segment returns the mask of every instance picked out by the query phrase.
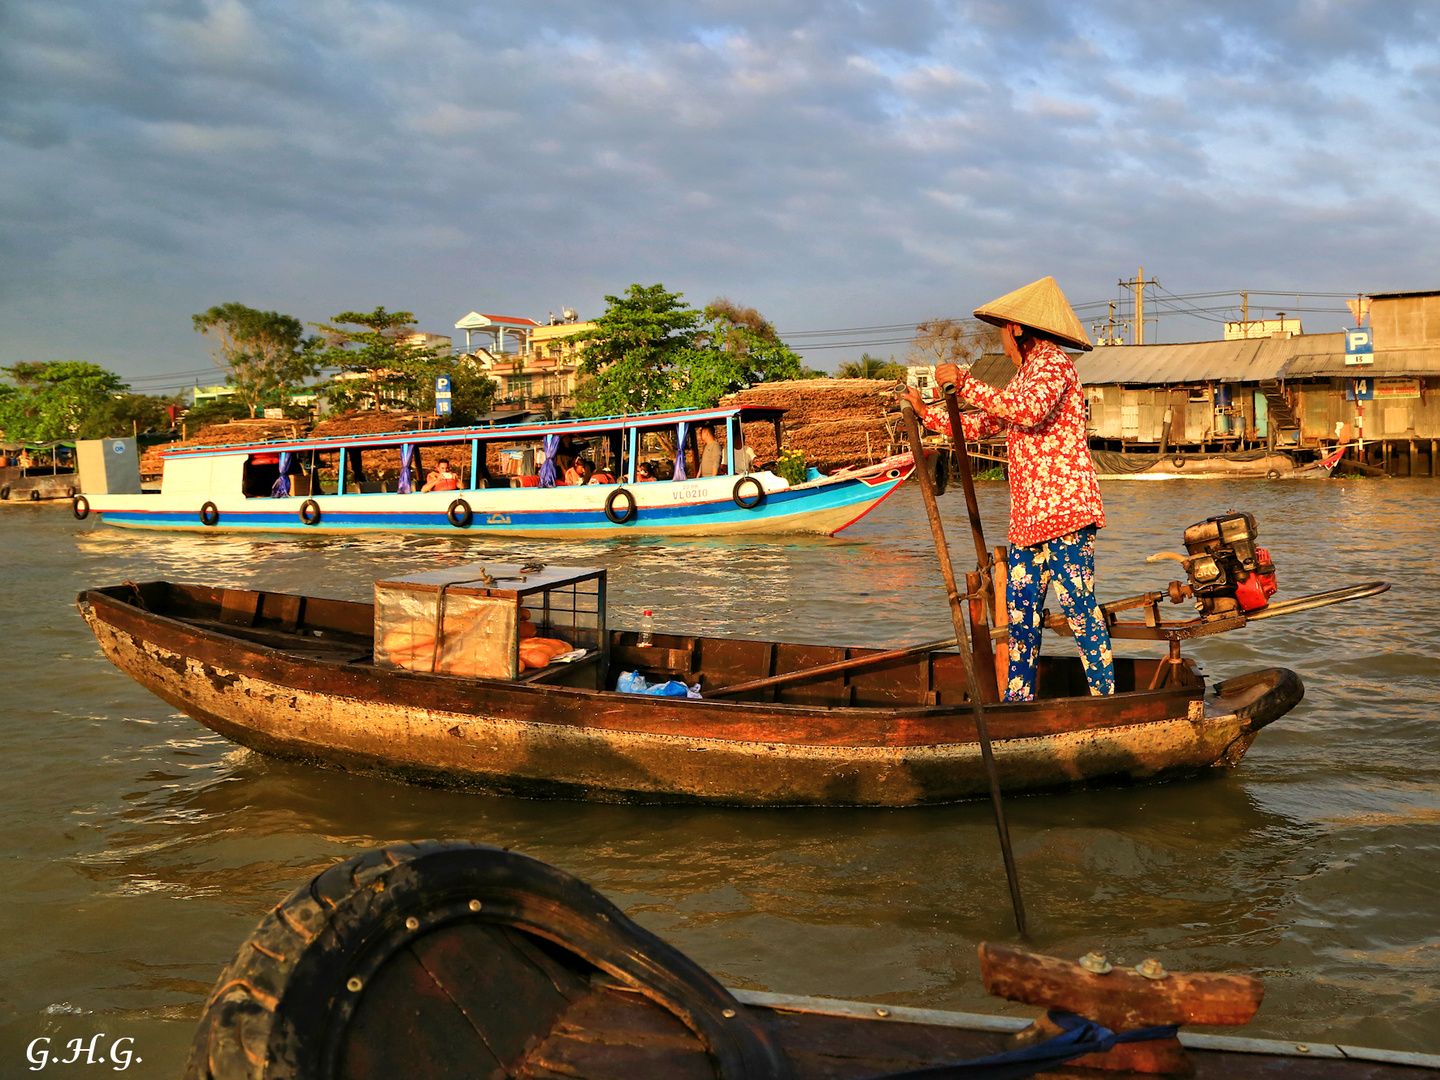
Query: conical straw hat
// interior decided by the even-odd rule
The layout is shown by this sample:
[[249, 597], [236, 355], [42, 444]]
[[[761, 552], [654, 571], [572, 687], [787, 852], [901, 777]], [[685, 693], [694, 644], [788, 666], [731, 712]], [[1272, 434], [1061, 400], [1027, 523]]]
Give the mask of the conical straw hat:
[[1069, 345], [1088, 351], [1092, 346], [1079, 320], [1054, 278], [1048, 276], [1001, 297], [975, 310], [975, 317], [996, 325], [1014, 322], [1041, 332]]

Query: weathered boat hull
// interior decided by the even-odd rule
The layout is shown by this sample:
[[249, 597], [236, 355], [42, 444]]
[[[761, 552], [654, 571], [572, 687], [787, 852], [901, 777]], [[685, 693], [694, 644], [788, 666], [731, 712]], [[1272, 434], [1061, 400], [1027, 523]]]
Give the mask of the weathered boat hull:
[[0, 467], [0, 501], [35, 501], [69, 499], [79, 491], [79, 476], [73, 471], [37, 474], [35, 470], [25, 470], [18, 467]]
[[[1342, 454], [1337, 451], [1323, 459], [1298, 466], [1293, 456], [1283, 452], [1275, 452], [1238, 461], [1235, 456], [1184, 454], [1120, 455], [1091, 452], [1096, 459], [1097, 479], [1104, 481], [1121, 481], [1245, 479], [1294, 480], [1307, 479], [1329, 479]], [[1123, 468], [1118, 471], [1104, 471], [1108, 462], [1122, 461], [1128, 465], [1140, 462], [1143, 457], [1149, 459], [1144, 468]]]
[[[949, 706], [835, 709], [816, 705], [653, 698], [561, 686], [538, 686], [378, 670], [358, 646], [350, 659], [299, 656], [155, 615], [96, 590], [81, 595], [80, 606], [108, 659], [156, 695], [228, 739], [266, 754], [417, 781], [528, 796], [640, 802], [711, 802], [746, 805], [913, 806], [983, 797], [988, 790], [969, 709], [957, 700]], [[1304, 692], [1296, 676], [1284, 671], [1270, 679], [1234, 680], [1223, 697], [1195, 686], [989, 707], [987, 713], [1003, 785], [1010, 792], [1043, 791], [1096, 782], [1156, 780], [1238, 763], [1261, 727], [1292, 707]]]

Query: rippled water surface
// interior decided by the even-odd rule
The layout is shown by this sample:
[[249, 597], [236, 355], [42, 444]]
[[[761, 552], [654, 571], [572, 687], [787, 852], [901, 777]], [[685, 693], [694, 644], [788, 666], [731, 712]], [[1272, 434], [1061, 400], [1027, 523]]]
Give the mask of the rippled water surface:
[[[902, 644], [946, 636], [950, 623], [917, 491], [907, 487], [840, 538], [761, 542], [502, 543], [466, 539], [173, 537], [75, 523], [64, 506], [0, 505], [4, 552], [0, 708], [6, 767], [0, 798], [5, 889], [0, 908], [0, 1076], [25, 1074], [24, 1048], [33, 1038], [134, 1037], [132, 1076], [177, 1076], [206, 992], [253, 924], [282, 896], [329, 863], [380, 843], [457, 836], [511, 846], [575, 872], [729, 983], [750, 988], [1000, 1012], [979, 986], [975, 944], [1014, 937], [988, 805], [886, 811], [651, 808], [536, 802], [426, 789], [269, 760], [233, 747], [147, 693], [104, 661], [72, 602], [81, 587], [144, 579], [255, 586], [362, 599], [378, 575], [511, 553], [609, 569], [613, 625], [629, 625], [648, 606], [661, 629], [844, 644]], [[1183, 526], [1230, 508], [1254, 511], [1279, 570], [1282, 598], [1382, 577], [1396, 588], [1378, 599], [1263, 622], [1192, 646], [1212, 678], [1277, 664], [1297, 669], [1308, 686], [1305, 702], [1263, 733], [1239, 768], [1185, 783], [1011, 799], [1008, 808], [1036, 947], [1070, 957], [1096, 947], [1131, 963], [1156, 954], [1171, 968], [1254, 971], [1267, 979], [1267, 1002], [1245, 1033], [1440, 1052], [1440, 654], [1436, 640], [1440, 483], [1395, 481], [1107, 484], [1109, 524], [1099, 544], [1100, 593], [1108, 599], [1164, 585], [1170, 569], [1144, 564], [1146, 553], [1178, 547]], [[958, 567], [972, 561], [958, 491], [943, 499]], [[995, 543], [1003, 536], [1005, 487], [982, 485], [981, 505]]]

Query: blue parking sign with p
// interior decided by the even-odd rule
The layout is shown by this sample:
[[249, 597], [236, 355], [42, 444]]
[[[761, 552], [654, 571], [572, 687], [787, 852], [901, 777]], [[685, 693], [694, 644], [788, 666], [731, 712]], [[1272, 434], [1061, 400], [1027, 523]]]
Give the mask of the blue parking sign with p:
[[1345, 329], [1345, 364], [1352, 365], [1373, 364], [1373, 342], [1372, 333], [1369, 328]]

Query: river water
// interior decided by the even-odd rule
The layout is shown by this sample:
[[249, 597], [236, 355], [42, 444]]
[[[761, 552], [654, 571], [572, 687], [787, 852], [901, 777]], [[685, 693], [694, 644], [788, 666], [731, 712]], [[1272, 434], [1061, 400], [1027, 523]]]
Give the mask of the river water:
[[[640, 608], [653, 608], [658, 629], [841, 644], [903, 644], [947, 636], [950, 624], [918, 491], [909, 485], [838, 539], [554, 543], [435, 538], [257, 538], [145, 534], [74, 522], [65, 506], [0, 505], [3, 564], [1, 719], [6, 765], [0, 807], [5, 892], [0, 907], [0, 1076], [33, 1075], [27, 1044], [131, 1038], [129, 1076], [178, 1076], [202, 1003], [218, 972], [269, 906], [328, 864], [375, 845], [431, 837], [465, 838], [513, 847], [575, 873], [732, 986], [975, 1011], [1018, 1011], [983, 995], [974, 946], [1015, 937], [988, 804], [914, 810], [768, 810], [632, 807], [530, 801], [435, 790], [274, 761], [240, 750], [157, 700], [107, 664], [72, 604], [81, 587], [158, 578], [366, 598], [377, 576], [510, 554], [609, 569], [612, 625], [633, 625]], [[1215, 679], [1274, 664], [1297, 669], [1308, 687], [1305, 702], [1262, 734], [1240, 767], [1188, 782], [1012, 799], [1007, 804], [1035, 947], [1068, 958], [1096, 948], [1130, 964], [1154, 954], [1170, 968], [1256, 972], [1267, 980], [1267, 1001], [1245, 1034], [1440, 1052], [1440, 653], [1436, 634], [1440, 485], [1426, 480], [1109, 483], [1098, 557], [1102, 599], [1163, 586], [1174, 564], [1145, 565], [1145, 554], [1179, 547], [1182, 527], [1229, 508], [1254, 511], [1278, 569], [1281, 599], [1382, 577], [1396, 586], [1385, 596], [1262, 623], [1190, 647]], [[943, 498], [957, 567], [973, 562], [958, 490]], [[1001, 541], [1008, 497], [1003, 484], [981, 484], [981, 506], [993, 544]]]

